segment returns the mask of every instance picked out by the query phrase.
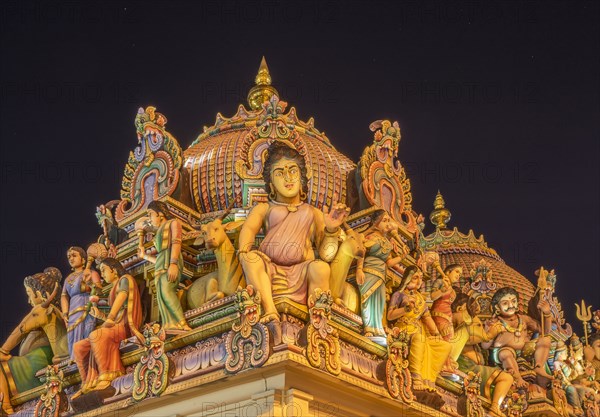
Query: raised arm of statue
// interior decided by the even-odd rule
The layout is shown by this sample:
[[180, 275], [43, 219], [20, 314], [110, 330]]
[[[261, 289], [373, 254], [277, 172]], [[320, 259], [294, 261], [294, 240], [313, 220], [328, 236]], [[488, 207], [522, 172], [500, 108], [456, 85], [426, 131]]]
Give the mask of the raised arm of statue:
[[315, 224], [317, 233], [321, 235], [317, 240], [320, 259], [326, 262], [331, 262], [334, 258], [337, 252], [339, 245], [340, 226], [342, 225], [350, 210], [343, 203], [338, 203], [329, 208], [325, 207], [322, 213], [315, 209]]

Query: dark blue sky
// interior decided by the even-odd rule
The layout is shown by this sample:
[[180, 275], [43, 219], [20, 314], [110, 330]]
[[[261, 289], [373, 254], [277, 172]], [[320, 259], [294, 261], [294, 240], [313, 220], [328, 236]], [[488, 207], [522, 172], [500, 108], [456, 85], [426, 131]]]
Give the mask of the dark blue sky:
[[137, 145], [133, 121], [138, 107], [152, 105], [169, 118], [167, 128], [186, 148], [218, 112], [230, 117], [245, 99], [262, 55], [266, 55], [275, 87], [305, 121], [313, 115], [316, 127], [325, 132], [335, 146], [356, 161], [373, 137], [367, 126], [376, 119], [399, 120], [402, 130], [399, 156], [411, 178], [415, 209], [428, 216], [436, 191], [440, 188], [453, 215], [450, 225], [482, 234], [509, 264], [529, 278], [540, 265], [558, 270], [558, 290], [569, 317], [573, 318], [573, 303], [582, 298], [600, 308], [598, 276], [599, 232], [599, 52], [598, 5], [594, 2], [513, 2], [503, 3], [367, 2], [316, 1], [304, 3], [267, 0], [254, 3], [235, 1], [141, 3], [110, 1], [86, 5], [75, 2], [1, 2], [0, 218], [1, 340], [27, 310], [22, 278], [53, 264], [67, 274], [66, 248], [72, 245], [86, 246], [100, 234], [94, 215], [96, 205], [119, 197], [121, 174], [129, 152]]

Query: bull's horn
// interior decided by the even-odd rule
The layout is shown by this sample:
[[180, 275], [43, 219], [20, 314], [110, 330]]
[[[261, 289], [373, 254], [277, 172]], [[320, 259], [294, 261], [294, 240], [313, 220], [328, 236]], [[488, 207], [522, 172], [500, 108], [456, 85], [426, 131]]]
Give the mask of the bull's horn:
[[198, 222], [194, 220], [191, 213], [188, 213], [187, 219], [189, 224], [192, 228], [199, 231], [202, 224], [200, 224], [201, 221], [209, 217], [211, 217], [211, 213], [204, 213], [200, 215]]
[[233, 199], [235, 200], [231, 201], [225, 210], [218, 218], [222, 221], [229, 215], [234, 207], [235, 203], [239, 200], [237, 199]]
[[58, 292], [59, 288], [59, 284], [56, 281], [54, 289], [52, 293], [47, 300], [42, 303], [42, 307], [44, 308], [48, 308], [56, 296]]

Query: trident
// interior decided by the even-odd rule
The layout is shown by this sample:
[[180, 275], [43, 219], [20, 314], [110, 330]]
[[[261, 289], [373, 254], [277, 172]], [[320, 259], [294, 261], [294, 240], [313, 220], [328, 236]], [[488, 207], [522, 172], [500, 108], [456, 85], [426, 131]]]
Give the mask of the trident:
[[576, 315], [579, 320], [583, 322], [585, 342], [586, 346], [589, 346], [588, 341], [588, 334], [587, 323], [592, 319], [591, 306], [587, 306], [587, 311], [586, 308], [585, 300], [581, 300], [581, 307], [579, 304], [575, 304], [576, 308]]

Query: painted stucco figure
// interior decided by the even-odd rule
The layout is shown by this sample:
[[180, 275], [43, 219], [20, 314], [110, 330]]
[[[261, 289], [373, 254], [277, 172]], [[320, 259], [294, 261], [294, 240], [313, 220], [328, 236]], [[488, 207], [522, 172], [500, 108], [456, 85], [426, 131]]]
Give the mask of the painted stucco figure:
[[[325, 291], [329, 289], [330, 267], [327, 262], [332, 260], [338, 250], [338, 238], [340, 227], [349, 211], [344, 204], [334, 204], [330, 210], [321, 211], [306, 203], [308, 180], [304, 158], [294, 149], [284, 143], [274, 142], [268, 149], [263, 170], [263, 177], [269, 197], [269, 203], [260, 203], [253, 207], [241, 230], [239, 238], [239, 257], [247, 282], [257, 289], [261, 295], [264, 311], [263, 322], [279, 320], [279, 315], [275, 307], [273, 296], [283, 296], [299, 303], [306, 304], [308, 294], [313, 294], [317, 287]], [[253, 250], [255, 239], [261, 229], [264, 229], [265, 237], [258, 249]], [[317, 248], [319, 259], [314, 255]]]
[[[442, 338], [446, 341], [453, 343], [453, 346], [460, 344], [455, 338], [451, 305], [456, 298], [457, 294], [454, 287], [458, 282], [462, 273], [462, 267], [457, 264], [451, 264], [446, 266], [442, 272], [440, 277], [433, 282], [431, 296], [433, 303], [431, 306], [431, 312], [432, 318], [435, 323]], [[458, 367], [451, 355], [443, 370], [450, 373]]]
[[157, 252], [156, 256], [146, 254], [142, 245], [138, 249], [138, 256], [143, 259], [155, 264], [154, 275], [157, 302], [162, 325], [165, 331], [174, 330], [178, 331], [185, 330], [191, 330], [185, 319], [182, 306], [177, 294], [178, 286], [182, 276], [183, 266], [183, 258], [181, 253], [182, 235], [182, 226], [178, 219], [172, 217], [165, 203], [158, 201], [152, 201], [148, 206], [148, 217], [149, 221], [155, 229], [154, 244]]
[[393, 267], [402, 261], [403, 256], [392, 257], [393, 245], [389, 238], [390, 233], [396, 229], [396, 225], [384, 210], [378, 210], [373, 214], [371, 227], [364, 232], [365, 240], [364, 244], [367, 251], [364, 259], [359, 259], [357, 264], [356, 279], [361, 295], [361, 313], [363, 321], [365, 335], [372, 338], [377, 342], [386, 345], [386, 336], [384, 322], [384, 313], [386, 306], [386, 271], [388, 267]]
[[[517, 291], [509, 287], [504, 287], [497, 290], [492, 299], [492, 307], [495, 317], [488, 322], [489, 329], [494, 326], [499, 329], [499, 333], [489, 342], [484, 343], [482, 347], [490, 349], [490, 358], [493, 363], [500, 365], [514, 376], [517, 387], [524, 387], [528, 385], [520, 373], [517, 358], [522, 355], [533, 355], [534, 369], [540, 383], [545, 385], [544, 380], [552, 380], [552, 376], [546, 370], [545, 366], [550, 349], [551, 338], [542, 332], [542, 327], [539, 322], [524, 314], [518, 312], [519, 296]], [[544, 322], [543, 328], [551, 329], [552, 322], [549, 303], [543, 299], [538, 303], [538, 307], [542, 313]], [[539, 333], [539, 337], [535, 339], [530, 335], [534, 332]]]
[[64, 281], [60, 300], [62, 312], [67, 327], [69, 352], [73, 359], [73, 346], [78, 341], [87, 338], [94, 328], [96, 324], [95, 318], [88, 314], [91, 306], [90, 299], [90, 295], [94, 287], [100, 286], [101, 280], [97, 272], [87, 268], [87, 253], [83, 248], [77, 247], [71, 247], [67, 252], [67, 258], [72, 271]]
[[125, 369], [122, 363], [119, 348], [121, 341], [135, 334], [142, 343], [143, 338], [138, 330], [142, 323], [142, 311], [138, 287], [133, 277], [127, 273], [120, 263], [115, 258], [105, 258], [100, 265], [100, 269], [102, 276], [107, 283], [114, 283], [109, 298], [110, 312], [106, 315], [99, 311], [97, 307], [92, 307], [91, 313], [104, 323], [91, 333], [89, 337], [76, 343], [74, 347], [74, 356], [82, 381], [81, 389], [72, 397], [76, 398], [82, 394], [95, 390], [102, 390], [108, 388], [112, 380], [125, 373]]
[[[11, 397], [23, 392], [41, 385], [41, 381], [34, 376], [36, 372], [53, 363], [57, 363], [69, 358], [67, 345], [66, 330], [58, 305], [61, 274], [58, 269], [50, 267], [43, 272], [25, 278], [24, 283], [29, 303], [33, 308], [12, 332], [0, 348], [0, 396], [2, 400], [2, 410], [10, 415], [13, 411], [10, 401]], [[10, 352], [20, 344], [19, 356], [12, 356]]]
[[394, 326], [407, 333], [411, 338], [409, 356], [409, 368], [413, 381], [413, 389], [417, 391], [421, 390], [436, 391], [435, 381], [450, 353], [451, 345], [442, 339], [429, 311], [425, 298], [420, 291], [423, 275], [420, 269], [414, 266], [410, 266], [405, 270], [399, 290], [392, 295], [388, 308], [387, 316], [388, 322], [395, 322]]
[[[509, 373], [496, 366], [487, 366], [480, 344], [494, 338], [500, 330], [496, 327], [491, 332], [487, 332], [477, 316], [478, 312], [471, 310], [476, 304], [470, 302], [469, 296], [463, 293], [459, 293], [451, 306], [453, 321], [455, 333], [451, 355], [451, 359], [456, 362], [459, 370], [467, 374], [471, 372], [477, 373], [481, 376], [480, 393], [490, 401], [492, 413], [503, 417], [501, 406], [513, 383], [514, 379]], [[459, 345], [458, 356], [452, 357], [455, 345]]]

